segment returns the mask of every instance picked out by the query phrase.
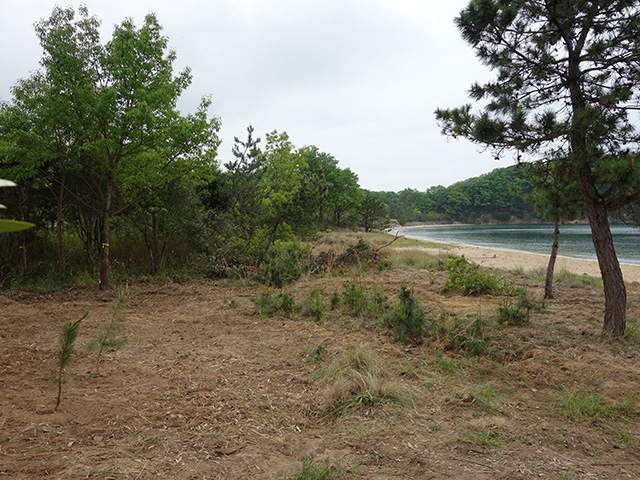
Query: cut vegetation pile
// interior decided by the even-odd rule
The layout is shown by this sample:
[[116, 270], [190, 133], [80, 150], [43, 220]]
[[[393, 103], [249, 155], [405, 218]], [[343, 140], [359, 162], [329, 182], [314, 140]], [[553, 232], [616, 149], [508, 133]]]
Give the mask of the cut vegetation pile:
[[[123, 291], [100, 292], [92, 287], [48, 293], [9, 291], [0, 296], [3, 313], [0, 360], [0, 476], [19, 479], [62, 478], [131, 479], [429, 479], [603, 479], [640, 478], [640, 337], [637, 326], [640, 310], [639, 289], [629, 289], [629, 332], [626, 340], [612, 343], [601, 339], [602, 286], [558, 275], [554, 299], [541, 303], [544, 281], [523, 274], [483, 270], [464, 260], [430, 256], [416, 249], [419, 244], [402, 238], [378, 251], [391, 237], [334, 234], [315, 242], [309, 256], [297, 255], [308, 247], [281, 245], [257, 280], [206, 280], [129, 284], [124, 322]], [[56, 411], [59, 333], [63, 325], [79, 318], [89, 310], [79, 329], [70, 363], [65, 365], [63, 399]], [[500, 290], [467, 292], [464, 285], [471, 279]], [[336, 259], [321, 268], [306, 260], [331, 253]], [[103, 340], [100, 358], [86, 348], [97, 339]], [[342, 255], [352, 259], [336, 268]]]

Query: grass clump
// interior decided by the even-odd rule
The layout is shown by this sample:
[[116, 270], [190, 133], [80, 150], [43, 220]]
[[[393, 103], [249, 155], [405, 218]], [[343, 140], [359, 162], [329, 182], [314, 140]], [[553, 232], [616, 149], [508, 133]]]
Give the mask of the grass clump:
[[313, 458], [305, 456], [302, 469], [294, 476], [289, 478], [288, 480], [344, 480], [348, 478], [344, 469], [339, 466], [331, 464], [327, 458], [323, 464], [319, 464], [314, 461]]
[[464, 296], [475, 296], [484, 294], [495, 295], [503, 295], [512, 293], [512, 287], [503, 281], [498, 279], [494, 274], [481, 269], [480, 265], [469, 261], [463, 255], [459, 257], [449, 256], [448, 262], [444, 265], [449, 274], [449, 279], [445, 284], [444, 291], [457, 291], [462, 289]]
[[261, 316], [270, 317], [279, 313], [282, 313], [288, 315], [294, 311], [295, 307], [295, 301], [293, 297], [285, 292], [281, 291], [274, 295], [273, 291], [269, 289], [262, 292], [259, 297], [255, 297], [251, 299], [255, 307], [255, 312]]
[[424, 331], [426, 320], [424, 311], [421, 305], [413, 296], [413, 291], [403, 285], [400, 290], [396, 304], [392, 311], [384, 318], [383, 325], [393, 329], [396, 339], [400, 342], [406, 343], [410, 341], [417, 343], [421, 343]]
[[388, 307], [388, 298], [384, 293], [383, 286], [374, 284], [369, 290], [364, 281], [361, 281], [357, 276], [353, 275], [351, 280], [343, 285], [342, 298], [342, 304], [345, 309], [355, 315], [366, 318], [381, 316]]
[[318, 289], [313, 289], [309, 294], [300, 304], [299, 307], [302, 314], [306, 316], [312, 317], [318, 322], [322, 320], [323, 316], [326, 306], [324, 301]]
[[496, 309], [498, 323], [505, 325], [524, 325], [530, 323], [530, 317], [531, 311], [540, 311], [544, 309], [544, 303], [535, 302], [530, 299], [527, 292], [523, 290], [518, 297], [518, 301], [514, 302], [510, 299], [506, 299]]
[[462, 440], [462, 443], [479, 445], [488, 448], [494, 448], [503, 446], [504, 442], [501, 438], [501, 432], [495, 427], [491, 426], [466, 433]]
[[329, 383], [326, 390], [321, 408], [329, 416], [338, 415], [350, 409], [368, 406], [375, 406], [385, 403], [394, 403], [400, 405], [406, 405], [413, 402], [414, 394], [408, 387], [389, 381], [381, 360], [369, 345], [365, 345], [348, 350], [331, 363], [328, 368], [318, 374]]
[[490, 385], [481, 383], [476, 386], [475, 391], [471, 394], [462, 394], [461, 397], [464, 402], [474, 405], [487, 412], [492, 413], [497, 412], [505, 414], [510, 413], [503, 406], [501, 399], [502, 398], [500, 393]]
[[470, 356], [475, 356], [488, 353], [491, 337], [486, 333], [486, 326], [484, 321], [481, 316], [477, 316], [471, 319], [467, 318], [461, 319], [456, 316], [450, 316], [445, 313], [439, 319], [433, 320], [430, 329], [432, 340], [442, 345], [445, 350], [461, 351]]
[[625, 397], [622, 401], [615, 405], [608, 405], [604, 398], [587, 389], [583, 389], [576, 393], [565, 390], [561, 396], [562, 408], [561, 413], [570, 419], [575, 420], [585, 419], [592, 420], [608, 420], [624, 417], [631, 417], [635, 415], [635, 408], [638, 402], [638, 398], [634, 396]]

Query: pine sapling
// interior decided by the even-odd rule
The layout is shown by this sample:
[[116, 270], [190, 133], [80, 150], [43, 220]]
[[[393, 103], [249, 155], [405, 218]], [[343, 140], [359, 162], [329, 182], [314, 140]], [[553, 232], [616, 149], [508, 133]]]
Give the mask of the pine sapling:
[[100, 376], [99, 367], [102, 353], [106, 347], [117, 348], [125, 345], [128, 339], [124, 336], [117, 336], [124, 322], [125, 317], [124, 313], [128, 305], [129, 292], [127, 284], [124, 289], [120, 290], [117, 303], [113, 309], [109, 322], [104, 325], [99, 335], [90, 342], [86, 347], [88, 351], [98, 350], [96, 362], [96, 375]]
[[69, 362], [74, 349], [75, 340], [77, 339], [79, 326], [83, 319], [86, 318], [89, 312], [88, 309], [81, 318], [74, 322], [69, 322], [63, 325], [60, 337], [60, 346], [57, 354], [58, 360], [58, 376], [57, 380], [58, 386], [58, 392], [56, 404], [54, 411], [58, 409], [61, 399], [62, 386], [65, 382], [62, 377], [63, 371]]

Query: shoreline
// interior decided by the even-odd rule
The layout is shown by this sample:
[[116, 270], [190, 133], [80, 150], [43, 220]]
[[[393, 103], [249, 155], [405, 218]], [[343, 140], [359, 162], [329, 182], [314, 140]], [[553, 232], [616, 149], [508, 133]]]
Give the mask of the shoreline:
[[[550, 255], [497, 248], [484, 247], [455, 243], [437, 241], [445, 247], [405, 247], [409, 249], [413, 248], [423, 250], [433, 255], [450, 254], [459, 256], [464, 255], [467, 259], [484, 267], [506, 270], [512, 270], [521, 269], [525, 271], [537, 270], [542, 269], [545, 273]], [[555, 274], [565, 271], [578, 275], [585, 275], [600, 278], [601, 275], [597, 259], [587, 259], [558, 255], [555, 267]], [[620, 263], [625, 283], [629, 284], [640, 285], [640, 264]], [[405, 237], [427, 243], [432, 241], [405, 235]], [[395, 229], [390, 234], [398, 234]]]

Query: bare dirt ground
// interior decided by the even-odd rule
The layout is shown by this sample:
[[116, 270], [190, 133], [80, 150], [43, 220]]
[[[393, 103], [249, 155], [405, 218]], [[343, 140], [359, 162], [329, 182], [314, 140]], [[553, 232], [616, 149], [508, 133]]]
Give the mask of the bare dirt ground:
[[[83, 349], [109, 318], [118, 294], [84, 287], [54, 293], [0, 292], [2, 319], [0, 359], [0, 479], [290, 479], [301, 469], [304, 456], [343, 467], [347, 479], [607, 479], [640, 478], [640, 410], [632, 398], [640, 396], [640, 341], [637, 334], [622, 342], [606, 342], [599, 336], [604, 303], [601, 288], [563, 279], [556, 283], [556, 297], [524, 327], [490, 327], [492, 351], [484, 356], [468, 357], [429, 342], [416, 346], [399, 345], [377, 319], [360, 319], [339, 311], [326, 311], [321, 322], [297, 313], [264, 318], [255, 314], [252, 300], [265, 288], [252, 282], [204, 281], [132, 284], [123, 332], [129, 339], [127, 347], [108, 351], [101, 361], [101, 376], [94, 376], [96, 356]], [[329, 394], [326, 380], [315, 375], [349, 349], [367, 344], [381, 359], [388, 379], [414, 392], [413, 400], [405, 404], [363, 402], [334, 415], [322, 414]], [[446, 272], [393, 267], [388, 270], [362, 274], [368, 285], [381, 284], [392, 302], [402, 282], [414, 288], [415, 295], [432, 314], [483, 315], [491, 325], [500, 298], [470, 297], [442, 292]], [[627, 404], [625, 415], [571, 420], [562, 414], [562, 394], [590, 391], [602, 397], [608, 405]], [[53, 412], [57, 390], [55, 375], [59, 333], [63, 323], [79, 318], [88, 307], [89, 315], [80, 328], [76, 351], [66, 371], [61, 407]], [[326, 299], [349, 279], [349, 275], [306, 278], [286, 289], [299, 302], [314, 288]], [[529, 291], [532, 298], [541, 299], [543, 284], [527, 276], [504, 273]], [[629, 286], [629, 319], [640, 319], [640, 293], [637, 286]], [[312, 355], [322, 346], [325, 355]]]

